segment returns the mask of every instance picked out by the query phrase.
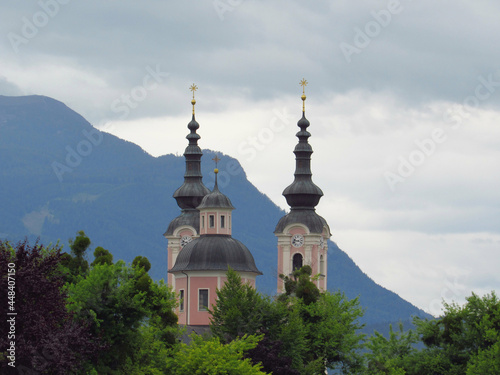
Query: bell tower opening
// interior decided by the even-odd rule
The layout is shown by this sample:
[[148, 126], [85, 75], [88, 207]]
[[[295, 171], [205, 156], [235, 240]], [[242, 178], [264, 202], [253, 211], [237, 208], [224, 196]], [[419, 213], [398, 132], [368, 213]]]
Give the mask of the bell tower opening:
[[295, 254], [294, 254], [292, 262], [293, 268], [292, 266], [293, 271], [300, 269], [303, 265], [303, 258], [302, 254], [298, 253], [297, 253]]

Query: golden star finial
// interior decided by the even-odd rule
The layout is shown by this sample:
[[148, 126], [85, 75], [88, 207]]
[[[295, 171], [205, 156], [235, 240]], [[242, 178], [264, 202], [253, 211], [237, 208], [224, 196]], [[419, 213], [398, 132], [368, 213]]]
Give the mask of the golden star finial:
[[193, 94], [193, 98], [191, 102], [191, 103], [193, 106], [193, 116], [195, 113], [195, 106], [196, 102], [195, 97], [195, 92], [198, 88], [194, 83], [190, 86], [190, 90], [191, 90]]
[[302, 94], [301, 98], [303, 101], [303, 112], [305, 112], [305, 102], [306, 98], [305, 91], [305, 86], [309, 83], [303, 78], [300, 82], [301, 87], [302, 85], [303, 91], [303, 96]]
[[303, 93], [304, 91], [305, 85], [306, 87], [308, 83], [307, 80], [303, 79], [300, 81], [300, 84], [303, 88]]

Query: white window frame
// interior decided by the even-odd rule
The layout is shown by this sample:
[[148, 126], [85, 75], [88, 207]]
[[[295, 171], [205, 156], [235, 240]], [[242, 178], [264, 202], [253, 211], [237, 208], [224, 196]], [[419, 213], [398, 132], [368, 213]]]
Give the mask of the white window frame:
[[[198, 291], [198, 311], [208, 311], [210, 298], [210, 289], [206, 288], [199, 288]], [[206, 290], [207, 292], [207, 304], [206, 308], [201, 308], [200, 303], [200, 293], [202, 290]]]
[[182, 312], [184, 311], [185, 301], [185, 291], [184, 289], [180, 289], [179, 292], [179, 311]]

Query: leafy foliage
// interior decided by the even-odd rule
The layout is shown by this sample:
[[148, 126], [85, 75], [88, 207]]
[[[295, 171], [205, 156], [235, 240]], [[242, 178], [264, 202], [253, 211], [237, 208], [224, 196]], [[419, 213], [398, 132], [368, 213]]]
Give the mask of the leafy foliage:
[[243, 284], [240, 275], [230, 268], [227, 273], [227, 280], [222, 288], [216, 291], [217, 297], [217, 303], [213, 306], [213, 310], [209, 310], [210, 314], [211, 330], [214, 335], [218, 337], [223, 342], [227, 343], [246, 334], [252, 334], [257, 333], [261, 325], [265, 302], [263, 297], [249, 284]]
[[418, 338], [426, 346], [420, 351], [410, 346], [417, 341], [417, 335], [411, 331], [406, 333], [400, 331], [397, 335], [392, 332], [389, 340], [385, 340], [381, 335], [376, 333], [367, 346], [370, 351], [366, 356], [370, 374], [392, 374], [401, 373], [396, 371], [411, 375], [434, 373], [448, 375], [498, 374], [500, 369], [500, 302], [493, 291], [492, 294], [481, 298], [474, 293], [467, 298], [467, 302], [464, 306], [444, 303], [445, 311], [443, 316], [434, 320], [413, 319], [417, 329]]
[[320, 291], [311, 279], [312, 269], [309, 265], [305, 265], [298, 270], [294, 270], [291, 278], [280, 273], [279, 277], [284, 281], [285, 289], [285, 293], [281, 296], [285, 301], [287, 296], [295, 296], [301, 299], [304, 303], [308, 305], [317, 301], [320, 295]]
[[91, 264], [91, 266], [94, 266], [98, 264], [106, 264], [111, 265], [113, 262], [113, 255], [107, 250], [99, 246], [94, 251], [94, 255], [95, 259]]
[[[74, 319], [74, 315], [67, 311], [65, 306], [66, 294], [62, 288], [64, 280], [59, 267], [61, 256], [60, 248], [55, 247], [45, 248], [40, 244], [30, 245], [25, 241], [12, 248], [10, 244], [0, 241], [0, 267], [1, 277], [0, 286], [1, 290], [8, 290], [8, 263], [13, 264], [15, 284], [13, 304], [7, 304], [7, 293], [2, 293], [0, 312], [3, 317], [7, 316], [9, 305], [15, 313], [15, 338], [8, 340], [8, 324], [0, 324], [0, 348], [9, 348], [10, 341], [15, 342], [15, 363], [19, 370], [34, 370], [40, 373], [61, 374], [70, 374], [85, 365], [88, 360], [92, 360], [103, 347], [91, 334], [88, 327], [83, 323]], [[6, 362], [1, 362], [2, 374], [7, 367]], [[9, 354], [3, 353], [5, 357]]]
[[309, 266], [296, 271], [295, 280], [288, 279], [288, 292], [274, 301], [260, 295], [249, 285], [243, 285], [239, 276], [232, 270], [228, 270], [228, 280], [222, 288], [217, 291], [218, 299], [212, 311], [212, 332], [223, 341], [227, 342], [245, 334], [265, 334], [264, 338], [255, 349], [248, 354], [255, 363], [263, 362], [264, 370], [278, 374], [286, 373], [293, 374], [314, 374], [324, 372], [326, 368], [340, 368], [350, 371], [359, 367], [361, 358], [354, 352], [359, 347], [362, 336], [355, 332], [361, 327], [356, 320], [363, 314], [356, 300], [348, 301], [342, 293], [331, 294], [327, 292], [321, 293], [310, 278], [311, 271]]
[[172, 375], [184, 375], [188, 374], [211, 375], [266, 375], [261, 370], [261, 366], [257, 364], [252, 364], [250, 360], [243, 357], [244, 353], [256, 346], [261, 337], [257, 336], [245, 336], [234, 340], [227, 344], [223, 344], [217, 336], [205, 341], [201, 336], [195, 335], [191, 335], [192, 342], [189, 345], [181, 344], [178, 349], [174, 351], [173, 356], [167, 360], [168, 373]]
[[141, 353], [140, 346], [145, 339], [144, 333], [148, 326], [154, 327], [156, 331], [155, 338], [161, 342], [165, 349], [175, 341], [175, 327], [178, 320], [172, 311], [175, 306], [174, 292], [161, 281], [156, 283], [151, 280], [143, 268], [128, 267], [122, 260], [114, 264], [97, 264], [90, 271], [86, 278], [75, 284], [68, 285], [68, 309], [76, 313], [82, 320], [90, 322], [90, 326], [93, 333], [101, 337], [109, 346], [105, 353], [100, 354], [97, 368], [100, 373], [121, 373], [137, 363], [138, 355], [144, 357], [145, 353]]
[[404, 333], [403, 324], [399, 323], [399, 330], [395, 332], [390, 324], [389, 339], [375, 331], [373, 336], [369, 339], [365, 347], [370, 351], [366, 354], [367, 366], [366, 374], [406, 374], [403, 368], [405, 358], [415, 352], [414, 344], [418, 341], [418, 336], [412, 329]]
[[86, 252], [91, 245], [91, 241], [86, 235], [84, 231], [79, 231], [75, 239], [69, 239], [70, 250], [71, 248], [70, 254], [66, 253], [62, 254], [61, 262], [61, 266], [62, 271], [65, 275], [65, 281], [67, 282], [74, 283], [78, 281], [80, 277], [84, 277], [88, 273], [89, 267], [88, 261], [86, 259]]
[[147, 273], [151, 268], [151, 264], [147, 258], [143, 256], [136, 256], [131, 264], [135, 267], [142, 267]]

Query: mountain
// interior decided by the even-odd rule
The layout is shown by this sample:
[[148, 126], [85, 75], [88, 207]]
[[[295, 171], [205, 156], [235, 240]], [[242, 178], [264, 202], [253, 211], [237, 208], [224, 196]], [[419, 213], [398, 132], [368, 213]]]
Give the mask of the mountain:
[[[166, 278], [167, 264], [167, 242], [163, 235], [170, 221], [181, 213], [171, 195], [183, 182], [184, 158], [172, 155], [153, 157], [136, 145], [95, 129], [81, 116], [60, 102], [44, 96], [9, 97], [0, 96], [0, 202], [2, 209], [0, 220], [0, 238], [15, 242], [26, 238], [46, 244], [58, 242], [67, 246], [68, 239], [75, 237], [77, 231], [84, 230], [92, 241], [92, 247], [101, 246], [111, 251], [115, 258], [131, 262], [136, 255], [143, 255], [149, 258], [152, 264], [151, 274], [155, 279]], [[236, 209], [233, 215], [233, 236], [241, 241], [252, 251], [258, 268], [265, 274], [257, 278], [257, 287], [261, 292], [272, 294], [276, 293], [277, 261], [276, 239], [273, 233], [276, 223], [285, 213], [249, 182], [238, 161], [228, 156], [223, 156], [219, 166], [219, 187], [231, 200]], [[360, 295], [361, 304], [366, 310], [364, 322], [371, 324], [409, 319], [411, 315], [429, 316], [394, 293], [378, 285], [360, 270], [347, 254], [330, 241], [328, 265], [328, 289], [333, 290], [341, 289], [350, 299]], [[214, 151], [204, 150], [202, 165], [205, 186], [212, 188], [214, 181], [212, 163], [206, 162], [214, 157]]]

